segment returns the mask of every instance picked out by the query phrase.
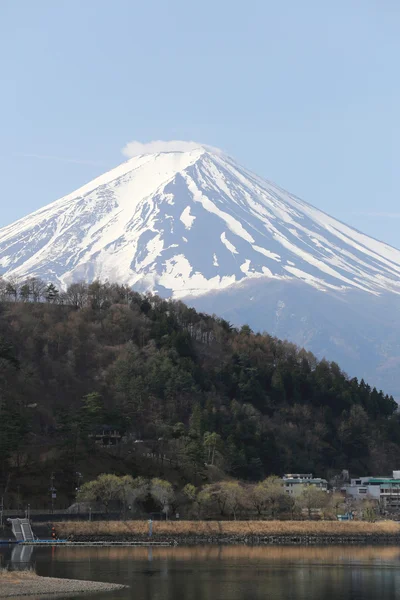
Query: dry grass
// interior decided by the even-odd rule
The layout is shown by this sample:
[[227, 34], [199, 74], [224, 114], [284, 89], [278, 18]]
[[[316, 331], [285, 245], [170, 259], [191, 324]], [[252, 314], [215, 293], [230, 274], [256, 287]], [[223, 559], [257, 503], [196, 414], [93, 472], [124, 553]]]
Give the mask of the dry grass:
[[5, 583], [17, 583], [31, 579], [37, 579], [37, 575], [33, 569], [29, 569], [21, 571], [10, 571], [6, 569], [0, 569], [0, 584]]
[[[172, 537], [178, 535], [196, 536], [237, 535], [256, 536], [279, 535], [379, 535], [400, 535], [400, 524], [392, 521], [380, 521], [375, 523], [352, 521], [348, 522], [328, 521], [179, 521], [153, 522], [153, 534], [155, 538], [159, 535]], [[57, 535], [61, 538], [66, 538], [70, 536], [123, 536], [130, 535], [139, 536], [148, 534], [148, 521], [113, 521], [91, 522], [68, 522], [56, 524]]]

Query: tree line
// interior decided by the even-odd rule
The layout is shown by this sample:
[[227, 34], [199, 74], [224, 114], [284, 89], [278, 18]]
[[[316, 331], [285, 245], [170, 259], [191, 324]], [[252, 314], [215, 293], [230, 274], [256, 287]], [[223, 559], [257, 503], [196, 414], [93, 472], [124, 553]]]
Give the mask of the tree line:
[[[240, 480], [260, 481], [272, 474], [290, 472], [309, 472], [328, 478], [346, 468], [356, 475], [389, 472], [400, 464], [400, 426], [396, 403], [392, 397], [344, 373], [336, 363], [317, 359], [313, 354], [265, 333], [253, 333], [247, 325], [237, 329], [225, 320], [195, 311], [181, 302], [138, 293], [125, 286], [96, 281], [72, 283], [63, 293], [37, 278], [19, 282], [0, 279], [0, 488], [9, 504], [16, 503], [16, 496], [47, 498], [48, 476], [54, 470], [58, 480], [58, 493], [65, 503], [74, 499], [76, 472], [83, 472], [86, 479], [93, 479], [106, 469], [118, 476], [129, 475], [169, 479], [176, 484], [201, 484], [225, 474]], [[117, 460], [114, 450], [96, 444], [96, 434], [105, 427], [117, 430], [121, 437]]]
[[119, 477], [112, 474], [102, 474], [94, 480], [84, 484], [78, 492], [76, 508], [82, 513], [82, 502], [93, 508], [99, 508], [107, 513], [112, 509], [120, 511], [124, 519], [146, 517], [150, 511], [160, 511], [165, 518], [212, 519], [270, 519], [274, 520], [287, 519], [309, 519], [313, 518], [336, 519], [338, 515], [351, 511], [358, 519], [375, 520], [378, 507], [371, 501], [349, 501], [339, 492], [328, 493], [311, 485], [304, 488], [301, 493], [294, 495], [286, 494], [279, 476], [270, 476], [257, 483], [240, 482], [236, 480], [227, 480], [207, 484], [197, 487], [189, 483], [180, 489], [175, 489], [171, 482], [158, 478], [149, 479], [127, 475]]

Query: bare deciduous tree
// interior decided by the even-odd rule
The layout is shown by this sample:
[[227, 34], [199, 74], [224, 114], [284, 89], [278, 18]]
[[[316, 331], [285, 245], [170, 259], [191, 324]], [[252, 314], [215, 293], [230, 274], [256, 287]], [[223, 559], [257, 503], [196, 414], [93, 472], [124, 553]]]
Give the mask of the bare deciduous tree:
[[157, 478], [151, 479], [150, 489], [150, 493], [153, 498], [161, 507], [167, 518], [169, 513], [170, 507], [173, 502], [174, 498], [174, 491], [172, 485], [167, 481]]

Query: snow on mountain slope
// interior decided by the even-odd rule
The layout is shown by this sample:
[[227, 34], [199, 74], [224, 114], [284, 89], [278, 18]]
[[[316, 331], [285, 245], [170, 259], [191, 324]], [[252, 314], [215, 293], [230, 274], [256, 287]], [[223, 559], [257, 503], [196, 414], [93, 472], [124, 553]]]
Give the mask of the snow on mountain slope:
[[0, 275], [38, 276], [63, 286], [75, 280], [96, 278], [127, 283], [138, 288], [176, 297], [196, 296], [254, 278], [269, 280], [300, 280], [321, 291], [355, 289], [375, 295], [385, 292], [400, 294], [400, 251], [354, 230], [240, 166], [229, 157], [202, 146], [186, 152], [167, 152], [137, 156], [89, 183], [73, 193], [0, 230]]

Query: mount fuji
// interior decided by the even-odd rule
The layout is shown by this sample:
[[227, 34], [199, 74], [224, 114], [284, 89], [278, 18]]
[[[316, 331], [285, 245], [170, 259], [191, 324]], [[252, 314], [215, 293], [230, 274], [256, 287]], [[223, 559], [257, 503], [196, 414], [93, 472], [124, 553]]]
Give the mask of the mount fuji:
[[22, 278], [37, 276], [63, 287], [74, 281], [98, 279], [126, 283], [140, 291], [151, 291], [165, 297], [181, 298], [199, 309], [217, 313], [239, 324], [243, 323], [293, 341], [330, 360], [336, 360], [351, 376], [366, 377], [368, 381], [400, 397], [400, 328], [398, 321], [400, 302], [400, 251], [367, 236], [331, 217], [275, 185], [255, 175], [218, 150], [200, 144], [186, 151], [172, 151], [138, 155], [61, 199], [0, 230], [0, 276]]

